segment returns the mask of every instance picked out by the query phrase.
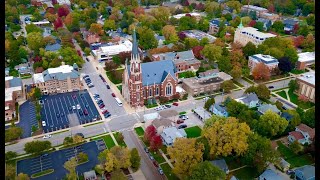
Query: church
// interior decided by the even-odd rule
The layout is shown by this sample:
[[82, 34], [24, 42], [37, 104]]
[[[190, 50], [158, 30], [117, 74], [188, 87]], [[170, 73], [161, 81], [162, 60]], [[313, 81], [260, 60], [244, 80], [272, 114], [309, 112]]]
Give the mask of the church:
[[125, 65], [125, 69], [123, 75], [122, 90], [122, 94], [125, 100], [129, 103], [131, 107], [135, 107], [144, 106], [144, 101], [153, 98], [158, 99], [161, 97], [165, 97], [171, 100], [176, 93], [176, 88], [178, 81], [178, 77], [177, 70], [172, 60], [165, 60], [145, 63], [141, 63], [136, 36], [136, 33], [134, 29], [133, 34], [133, 44], [132, 48], [130, 64], [126, 61]]

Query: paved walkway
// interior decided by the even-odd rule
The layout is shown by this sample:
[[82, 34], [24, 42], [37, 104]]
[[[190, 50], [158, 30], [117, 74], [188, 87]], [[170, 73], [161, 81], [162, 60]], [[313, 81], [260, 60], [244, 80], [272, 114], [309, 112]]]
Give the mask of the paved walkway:
[[169, 165], [172, 169], [173, 167], [173, 166], [169, 159], [168, 159], [161, 149], [159, 149], [159, 151], [163, 157]]
[[285, 91], [288, 101], [291, 102], [291, 101], [288, 91], [290, 90], [288, 89], [283, 90]]
[[146, 180], [146, 178], [142, 172], [140, 168], [139, 170], [138, 170], [130, 175], [133, 177], [133, 179], [138, 180]]

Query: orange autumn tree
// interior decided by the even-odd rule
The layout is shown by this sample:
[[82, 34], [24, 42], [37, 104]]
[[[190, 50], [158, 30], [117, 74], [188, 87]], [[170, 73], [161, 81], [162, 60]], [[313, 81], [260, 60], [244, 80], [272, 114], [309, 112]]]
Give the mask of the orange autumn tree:
[[269, 68], [264, 64], [263, 63], [259, 63], [253, 68], [252, 73], [252, 75], [255, 80], [269, 80], [271, 75]]

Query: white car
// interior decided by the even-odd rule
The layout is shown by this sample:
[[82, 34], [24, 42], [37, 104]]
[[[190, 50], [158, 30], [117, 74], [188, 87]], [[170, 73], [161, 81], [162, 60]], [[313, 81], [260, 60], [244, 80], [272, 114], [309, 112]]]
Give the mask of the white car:
[[42, 126], [45, 127], [46, 126], [46, 122], [44, 121], [42, 121]]
[[49, 134], [44, 136], [43, 135], [43, 139], [48, 139], [52, 137], [53, 136]]
[[77, 109], [81, 109], [80, 105], [78, 103], [77, 105]]
[[77, 109], [76, 108], [76, 106], [72, 106], [73, 110]]

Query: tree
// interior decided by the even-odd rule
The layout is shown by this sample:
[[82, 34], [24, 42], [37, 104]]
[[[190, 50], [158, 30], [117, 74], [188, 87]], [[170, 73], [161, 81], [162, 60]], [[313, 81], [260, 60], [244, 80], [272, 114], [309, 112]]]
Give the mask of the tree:
[[205, 103], [204, 107], [208, 112], [209, 110], [209, 109], [211, 106], [212, 105], [215, 103], [215, 99], [213, 98], [209, 98]]
[[210, 149], [210, 153], [214, 158], [221, 155], [225, 157], [232, 154], [237, 155], [243, 155], [248, 148], [248, 141], [247, 143], [248, 136], [251, 132], [249, 126], [245, 123], [239, 123], [238, 119], [234, 117], [223, 118], [217, 117], [218, 120], [214, 121], [211, 126], [206, 126], [203, 131], [203, 136], [207, 138], [209, 143]]
[[122, 170], [119, 169], [114, 171], [111, 173], [111, 180], [127, 180], [127, 178], [124, 174]]
[[276, 21], [272, 24], [271, 29], [275, 31], [275, 32], [282, 33], [284, 32], [284, 25], [282, 21], [278, 20]]
[[278, 67], [281, 72], [285, 73], [290, 72], [293, 68], [292, 64], [289, 59], [288, 57], [283, 57], [277, 60], [279, 61]]
[[265, 99], [269, 99], [270, 97], [270, 91], [266, 85], [264, 84], [259, 84], [256, 88], [256, 93], [258, 97], [258, 98]]
[[18, 127], [11, 127], [6, 130], [5, 131], [5, 142], [10, 142], [17, 139], [21, 137], [23, 132], [22, 128]]
[[256, 22], [255, 20], [251, 20], [248, 25], [248, 26], [253, 27], [255, 26]]
[[101, 24], [97, 23], [94, 23], [90, 25], [90, 27], [89, 31], [93, 33], [95, 33], [99, 35], [103, 35], [104, 34], [103, 27]]
[[74, 135], [76, 136], [72, 136], [74, 137], [72, 138], [74, 143], [76, 144], [80, 143], [84, 141], [84, 138], [83, 137], [79, 135]]
[[296, 126], [298, 126], [301, 122], [301, 118], [299, 114], [300, 113], [298, 113], [294, 110], [288, 110], [284, 111], [286, 112], [292, 116], [292, 117], [289, 122], [288, 129], [290, 130], [294, 130]]
[[137, 169], [140, 167], [140, 163], [141, 157], [140, 157], [137, 149], [136, 148], [132, 148], [134, 149], [131, 149], [131, 156], [130, 160], [132, 168]]
[[242, 74], [242, 70], [241, 66], [234, 65], [234, 66], [230, 72], [229, 71], [230, 75], [234, 78], [232, 79], [237, 79], [241, 78]]
[[82, 67], [82, 64], [84, 64], [84, 60], [80, 57], [75, 49], [70, 47], [64, 47], [66, 48], [61, 48], [59, 51], [60, 54], [63, 58], [63, 62], [64, 60], [65, 64], [72, 66], [75, 62], [79, 67]]
[[309, 14], [306, 18], [306, 20], [307, 24], [311, 26], [315, 26], [315, 15], [313, 14]]
[[287, 85], [289, 85], [289, 89], [292, 91], [295, 91], [299, 89], [299, 85], [296, 80], [290, 80], [289, 84]]
[[248, 138], [248, 149], [244, 155], [242, 159], [246, 164], [253, 166], [257, 168], [258, 172], [261, 172], [267, 167], [268, 163], [274, 163], [278, 158], [279, 154], [272, 148], [270, 139], [267, 138], [259, 135], [260, 134], [255, 133], [254, 134], [250, 134]]
[[260, 31], [264, 31], [264, 24], [265, 23], [261, 22], [258, 21], [254, 26], [254, 28], [256, 28]]
[[275, 104], [278, 109], [282, 109], [283, 105], [284, 104], [280, 101], [278, 99], [275, 103]]
[[232, 69], [232, 65], [229, 57], [225, 56], [221, 56], [218, 60], [217, 65], [218, 63], [218, 68], [222, 71], [227, 73], [231, 71]]
[[152, 137], [150, 141], [150, 148], [152, 151], [156, 151], [162, 147], [163, 146], [161, 137], [159, 136], [161, 135], [156, 135]]
[[151, 141], [152, 137], [154, 137], [155, 136], [157, 132], [156, 133], [156, 128], [152, 125], [151, 125], [147, 127], [144, 134], [144, 139], [149, 142]]
[[36, 140], [38, 141], [33, 141], [26, 143], [24, 149], [26, 153], [31, 154], [38, 155], [45, 151], [50, 149], [52, 146], [51, 147], [51, 142], [49, 141], [40, 141]]
[[311, 3], [307, 3], [303, 5], [302, 13], [305, 17], [306, 16], [311, 13], [314, 13], [315, 7], [314, 2], [309, 2]]
[[164, 26], [162, 30], [162, 34], [164, 35], [165, 39], [168, 43], [175, 43], [179, 40], [179, 36], [178, 38], [177, 33], [175, 27], [171, 25], [168, 25]]
[[298, 153], [303, 151], [303, 146], [296, 140], [290, 144], [289, 147], [295, 154], [299, 154]]
[[183, 179], [191, 175], [191, 171], [196, 165], [202, 161], [202, 157], [204, 148], [203, 144], [200, 143], [196, 144], [196, 139], [192, 138], [191, 139], [183, 138], [179, 138], [177, 139], [176, 139], [172, 147], [167, 147], [167, 151], [170, 157], [174, 160], [173, 164], [174, 164], [173, 172], [179, 177]]
[[263, 63], [261, 62], [259, 63], [254, 67], [252, 71], [252, 75], [255, 80], [269, 80], [271, 75], [269, 68]]
[[63, 22], [61, 18], [59, 17], [54, 21], [53, 25], [54, 23], [54, 29], [56, 30], [63, 27]]
[[213, 14], [215, 11], [219, 9], [219, 3], [215, 2], [207, 2], [205, 5], [205, 12], [207, 12], [209, 14]]
[[116, 25], [115, 20], [112, 20], [109, 19], [105, 20], [103, 28], [106, 30], [116, 30]]
[[198, 23], [197, 25], [198, 29], [202, 31], [207, 32], [209, 28], [209, 21], [204, 18], [201, 18]]
[[27, 35], [27, 40], [28, 46], [31, 50], [35, 51], [35, 54], [38, 54], [40, 48], [44, 47], [43, 37], [41, 33], [39, 32], [32, 32]]
[[221, 88], [225, 91], [223, 92], [228, 93], [234, 88], [234, 85], [232, 80], [227, 80], [229, 81], [225, 81], [221, 84]]
[[40, 88], [36, 87], [34, 89], [34, 96], [36, 100], [39, 100], [41, 97], [42, 96]]
[[130, 162], [131, 156], [130, 150], [126, 147], [119, 146], [115, 146], [108, 150], [106, 156], [105, 170], [108, 172], [109, 172], [123, 168], [127, 168], [131, 166], [131, 160]]
[[314, 51], [315, 47], [315, 39], [313, 35], [312, 34], [308, 34], [304, 41], [303, 42], [301, 46], [302, 46], [304, 52], [310, 52]]
[[119, 66], [121, 63], [120, 57], [117, 55], [113, 56], [112, 59], [113, 63], [117, 64]]
[[196, 46], [199, 46], [199, 41], [197, 39], [193, 38], [185, 38], [184, 41], [186, 49], [188, 49], [192, 48]]
[[64, 17], [68, 15], [70, 11], [69, 10], [68, 6], [64, 5], [60, 7], [59, 7], [57, 11], [59, 17]]
[[88, 155], [83, 152], [80, 152], [77, 156], [77, 157], [80, 162], [84, 162], [88, 161]]
[[209, 44], [205, 46], [204, 47], [202, 51], [201, 50], [202, 55], [206, 58], [211, 62], [214, 62], [218, 60], [222, 55], [222, 48], [220, 46], [212, 45], [214, 44]]
[[307, 125], [312, 128], [316, 127], [315, 126], [315, 106], [314, 106], [306, 111], [305, 112], [303, 115], [302, 122], [303, 123]]
[[248, 42], [243, 48], [242, 50], [245, 56], [248, 57], [253, 55], [256, 54], [257, 49], [255, 45], [251, 42]]
[[17, 153], [12, 151], [9, 151], [5, 153], [5, 160], [7, 161], [16, 157], [17, 157]]
[[236, 117], [242, 112], [248, 110], [248, 107], [245, 105], [241, 103], [234, 100], [231, 100], [228, 104], [227, 102], [226, 108], [227, 106], [227, 110], [230, 116]]
[[112, 61], [106, 61], [105, 64], [105, 70], [108, 71], [113, 71], [118, 68], [118, 65], [116, 64]]
[[205, 46], [205, 45], [209, 44], [209, 39], [206, 37], [205, 37], [200, 40], [200, 44], [201, 46]]
[[68, 180], [77, 179], [76, 169], [77, 163], [77, 161], [75, 157], [72, 157], [72, 158], [64, 163], [64, 167], [68, 172], [69, 170], [69, 174], [66, 175], [68, 176], [66, 176]]
[[192, 170], [191, 175], [186, 179], [191, 180], [198, 180], [200, 179], [205, 180], [220, 179], [224, 179], [226, 178], [226, 174], [220, 169], [216, 166], [215, 166], [208, 161], [203, 161], [205, 162], [201, 162], [195, 166]]
[[73, 143], [73, 138], [68, 136], [66, 138], [65, 136], [63, 143], [64, 145], [68, 145]]
[[41, 32], [42, 34], [43, 30], [43, 29], [39, 27], [34, 24], [30, 23], [32, 24], [27, 24], [25, 28], [28, 34], [32, 32]]
[[178, 27], [180, 31], [183, 31], [192, 29], [196, 28], [197, 24], [196, 18], [194, 17], [186, 16], [184, 16], [180, 18], [179, 21], [179, 27]]
[[17, 177], [16, 176], [15, 180], [30, 180], [29, 176], [27, 174], [19, 173]]
[[16, 176], [15, 171], [16, 173], [16, 169], [13, 165], [7, 164], [6, 163], [5, 170], [5, 178], [6, 180], [9, 179], [7, 180], [11, 179], [15, 179], [15, 174]]
[[158, 43], [157, 39], [155, 38], [154, 33], [152, 30], [145, 26], [141, 28], [138, 28], [137, 33], [138, 31], [139, 39], [139, 45], [143, 47], [143, 48], [147, 50], [148, 49], [154, 48], [157, 47]]
[[193, 53], [196, 58], [198, 59], [202, 59], [202, 57], [201, 52], [204, 47], [202, 46], [196, 46], [192, 48]]
[[272, 110], [268, 110], [259, 118], [259, 122], [258, 126], [259, 126], [258, 130], [259, 134], [264, 135], [262, 136], [272, 137], [280, 134], [284, 132], [288, 125], [288, 121], [285, 119], [281, 117], [276, 113], [271, 111]]

